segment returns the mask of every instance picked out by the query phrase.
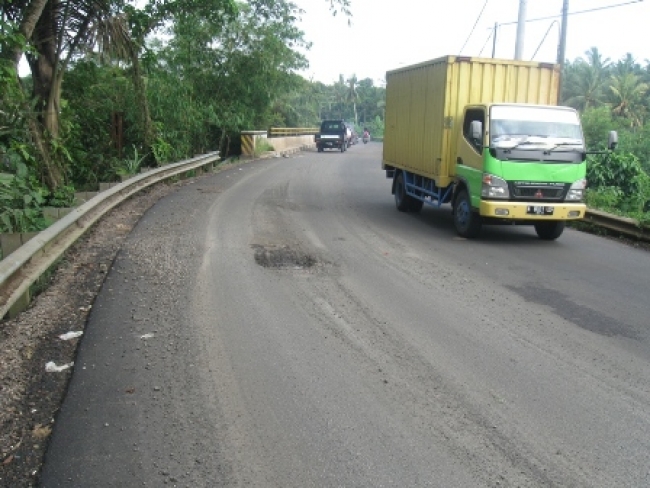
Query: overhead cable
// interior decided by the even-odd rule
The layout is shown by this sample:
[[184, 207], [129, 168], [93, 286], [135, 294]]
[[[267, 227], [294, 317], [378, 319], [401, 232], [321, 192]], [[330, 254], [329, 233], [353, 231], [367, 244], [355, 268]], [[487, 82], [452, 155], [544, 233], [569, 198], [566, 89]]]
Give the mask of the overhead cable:
[[480, 20], [489, 0], [485, 0], [485, 2], [468, 36], [459, 53], [459, 54], [463, 54], [462, 53], [473, 33], [476, 27], [476, 26]]
[[[638, 3], [642, 2], [644, 0], [633, 0], [622, 3], [616, 4], [606, 6], [596, 7], [589, 9], [578, 11], [573, 12], [569, 12], [568, 15], [573, 15], [587, 13], [614, 8], [627, 5]], [[562, 14], [558, 14], [556, 15], [548, 16], [531, 19], [527, 19], [526, 22], [531, 22], [554, 19], [558, 18], [562, 16]], [[499, 26], [504, 26], [517, 24], [518, 20], [505, 23], [499, 23]]]

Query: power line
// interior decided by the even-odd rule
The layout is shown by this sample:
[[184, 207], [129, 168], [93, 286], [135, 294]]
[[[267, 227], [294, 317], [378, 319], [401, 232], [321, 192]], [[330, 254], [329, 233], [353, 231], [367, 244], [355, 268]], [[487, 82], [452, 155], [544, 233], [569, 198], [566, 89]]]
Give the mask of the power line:
[[[578, 11], [573, 12], [569, 12], [568, 15], [573, 15], [587, 13], [609, 9], [632, 4], [643, 2], [643, 0], [632, 0], [626, 2], [617, 4], [599, 7]], [[555, 15], [537, 18], [531, 19], [527, 19], [526, 22], [532, 22], [559, 18], [563, 14]], [[511, 21], [513, 22], [501, 23], [498, 26], [502, 26], [518, 24], [518, 21]]]
[[492, 37], [493, 33], [493, 31], [491, 30], [489, 35], [484, 44], [480, 52], [479, 53], [479, 57], [482, 55], [483, 51]]
[[531, 59], [531, 61], [534, 60], [534, 59], [547, 37], [553, 25], [559, 23], [555, 19], [550, 25], [547, 30], [542, 39]]
[[474, 31], [476, 27], [476, 26], [480, 20], [489, 0], [485, 0], [485, 2], [469, 34], [459, 53], [460, 54], [462, 54], [462, 52], [466, 46]]

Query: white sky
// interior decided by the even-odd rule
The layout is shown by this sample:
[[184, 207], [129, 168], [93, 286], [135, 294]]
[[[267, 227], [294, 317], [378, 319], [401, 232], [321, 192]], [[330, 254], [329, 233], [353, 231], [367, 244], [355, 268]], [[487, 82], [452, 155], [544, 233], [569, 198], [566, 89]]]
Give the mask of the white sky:
[[[350, 27], [345, 17], [340, 15], [333, 17], [329, 10], [330, 0], [293, 0], [306, 11], [299, 26], [305, 33], [305, 38], [313, 43], [312, 49], [306, 54], [311, 66], [302, 75], [331, 85], [342, 73], [346, 79], [354, 73], [358, 79], [371, 78], [378, 84], [383, 81], [387, 70], [447, 55], [463, 55], [492, 57], [492, 40], [490, 36], [495, 23], [516, 23], [499, 27], [497, 35], [496, 57], [510, 59], [514, 58], [520, 0], [489, 0], [471, 36], [472, 28], [487, 0], [350, 0], [353, 14]], [[595, 45], [603, 55], [616, 62], [629, 51], [643, 67], [650, 58], [650, 0], [642, 0], [631, 4], [632, 0], [569, 0], [569, 12], [577, 12], [568, 18], [566, 57], [572, 61]], [[557, 15], [556, 23], [551, 19], [526, 23], [523, 60], [531, 60], [536, 51], [535, 61], [556, 62], [563, 0], [527, 0], [526, 16], [528, 20]], [[618, 6], [588, 13], [576, 13], [614, 5]], [[465, 48], [459, 52], [469, 37]]]

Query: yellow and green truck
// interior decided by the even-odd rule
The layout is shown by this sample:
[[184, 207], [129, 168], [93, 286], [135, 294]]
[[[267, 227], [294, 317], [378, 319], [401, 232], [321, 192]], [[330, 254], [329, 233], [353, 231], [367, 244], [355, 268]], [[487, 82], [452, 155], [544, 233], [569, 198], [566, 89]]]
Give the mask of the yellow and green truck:
[[[557, 105], [560, 67], [554, 64], [485, 58], [448, 56], [387, 72], [385, 128], [382, 167], [393, 181], [392, 190], [398, 211], [419, 212], [425, 203], [436, 206], [451, 203], [456, 231], [463, 237], [476, 237], [484, 223], [533, 224], [540, 239], [553, 240], [562, 234], [566, 221], [580, 219], [585, 215], [584, 195], [586, 187], [586, 150], [579, 115], [574, 109]], [[610, 132], [609, 148], [616, 146], [616, 132]]]

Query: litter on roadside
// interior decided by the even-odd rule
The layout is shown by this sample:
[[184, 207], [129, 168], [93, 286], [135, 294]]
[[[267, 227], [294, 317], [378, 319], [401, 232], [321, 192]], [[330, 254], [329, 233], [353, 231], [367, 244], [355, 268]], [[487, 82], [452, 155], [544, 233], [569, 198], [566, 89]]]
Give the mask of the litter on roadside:
[[80, 337], [83, 333], [83, 331], [71, 331], [64, 334], [59, 335], [59, 339], [66, 341], [72, 339]]
[[72, 362], [68, 363], [58, 366], [53, 362], [51, 361], [46, 363], [45, 368], [46, 372], [61, 372], [66, 370], [72, 367], [75, 364]]
[[143, 335], [139, 338], [144, 339], [149, 339], [154, 337], [154, 334], [152, 333], [148, 333]]

